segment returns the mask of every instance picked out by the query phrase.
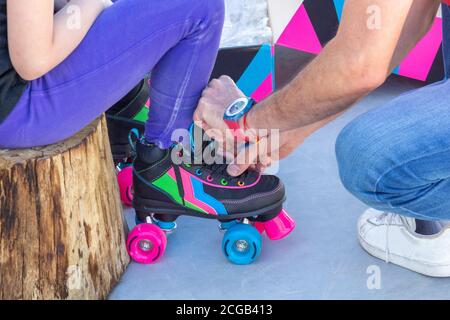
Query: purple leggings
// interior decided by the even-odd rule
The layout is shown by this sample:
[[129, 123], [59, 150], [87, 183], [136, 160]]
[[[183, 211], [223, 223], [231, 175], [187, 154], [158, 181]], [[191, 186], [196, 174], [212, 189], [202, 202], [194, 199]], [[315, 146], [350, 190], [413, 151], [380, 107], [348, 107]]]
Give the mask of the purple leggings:
[[114, 5], [104, 11], [98, 18], [78, 48], [62, 63], [42, 77], [30, 82], [19, 102], [12, 112], [0, 126], [0, 148], [24, 148], [55, 143], [73, 135], [100, 115], [131, 90], [148, 72], [152, 72], [151, 93], [152, 108], [146, 126], [146, 137], [148, 141], [157, 143], [163, 148], [171, 145], [171, 135], [174, 129], [187, 128], [192, 121], [192, 116], [202, 91], [207, 84], [217, 55], [223, 22], [224, 10], [224, 0], [118, 0]]

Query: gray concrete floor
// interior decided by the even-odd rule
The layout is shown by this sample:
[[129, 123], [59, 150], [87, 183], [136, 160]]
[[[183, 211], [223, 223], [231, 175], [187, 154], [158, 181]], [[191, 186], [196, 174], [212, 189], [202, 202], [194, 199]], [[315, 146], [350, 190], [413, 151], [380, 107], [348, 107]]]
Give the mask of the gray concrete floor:
[[[214, 221], [183, 217], [179, 219], [177, 232], [169, 237], [168, 248], [164, 257], [158, 264], [149, 266], [131, 263], [121, 281], [110, 295], [110, 299], [449, 299], [450, 279], [435, 279], [422, 276], [372, 257], [362, 250], [357, 242], [355, 226], [357, 218], [367, 207], [350, 195], [340, 184], [334, 152], [334, 142], [341, 129], [356, 116], [381, 104], [416, 85], [404, 79], [396, 78], [389, 80], [384, 86], [360, 102], [338, 119], [313, 135], [292, 156], [281, 163], [279, 175], [287, 187], [287, 201], [285, 206], [297, 222], [297, 229], [286, 239], [274, 243], [265, 238], [263, 244], [263, 251], [258, 261], [248, 266], [238, 266], [228, 263], [221, 253], [220, 246], [222, 237]], [[374, 266], [380, 270], [380, 289], [368, 289], [367, 282], [370, 276], [366, 271]], [[133, 210], [126, 210], [127, 221], [132, 225]]]

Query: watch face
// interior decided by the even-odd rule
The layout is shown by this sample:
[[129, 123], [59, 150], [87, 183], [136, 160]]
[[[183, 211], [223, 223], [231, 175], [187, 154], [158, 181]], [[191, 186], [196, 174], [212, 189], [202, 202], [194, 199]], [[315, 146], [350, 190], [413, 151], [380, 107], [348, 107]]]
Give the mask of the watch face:
[[226, 117], [233, 117], [238, 115], [244, 111], [248, 103], [248, 101], [246, 98], [242, 98], [237, 100], [231, 105], [230, 105], [226, 111]]

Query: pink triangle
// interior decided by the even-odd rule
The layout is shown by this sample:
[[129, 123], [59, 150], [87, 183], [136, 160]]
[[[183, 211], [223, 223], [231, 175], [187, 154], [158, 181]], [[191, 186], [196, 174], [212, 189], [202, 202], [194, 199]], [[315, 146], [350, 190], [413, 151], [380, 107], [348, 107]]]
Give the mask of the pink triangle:
[[441, 44], [442, 40], [442, 19], [438, 18], [437, 17], [431, 29], [427, 34], [408, 55], [403, 61], [400, 66], [399, 73], [400, 75], [420, 80], [425, 81], [432, 66]]
[[266, 78], [260, 85], [253, 93], [251, 96], [255, 101], [259, 102], [266, 98], [268, 96], [273, 92], [273, 80], [272, 73], [270, 73]]
[[305, 5], [301, 5], [278, 40], [277, 44], [280, 45], [306, 52], [316, 54], [320, 53], [322, 46], [317, 36], [313, 26], [304, 6]]

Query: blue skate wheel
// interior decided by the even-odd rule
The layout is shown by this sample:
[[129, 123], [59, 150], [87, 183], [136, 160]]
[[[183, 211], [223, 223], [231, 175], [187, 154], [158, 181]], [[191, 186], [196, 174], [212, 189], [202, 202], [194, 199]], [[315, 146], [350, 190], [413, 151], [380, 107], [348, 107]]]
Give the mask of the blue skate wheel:
[[169, 222], [157, 221], [156, 224], [162, 229], [166, 231], [170, 231], [176, 228], [176, 223], [174, 222]]
[[230, 262], [240, 265], [246, 265], [251, 263], [261, 254], [262, 239], [261, 234], [251, 225], [241, 223], [230, 227], [225, 234], [222, 243], [222, 249], [224, 254]]
[[[158, 225], [162, 230], [166, 231], [170, 231], [172, 230], [176, 227], [176, 223], [174, 222], [166, 222], [154, 220], [157, 226]], [[138, 215], [135, 215], [135, 224], [137, 225], [141, 224], [146, 223], [145, 219], [144, 221], [139, 219]]]
[[239, 223], [237, 220], [231, 220], [233, 221], [222, 222], [220, 226], [221, 230], [224, 230], [225, 231], [229, 229], [233, 226]]

